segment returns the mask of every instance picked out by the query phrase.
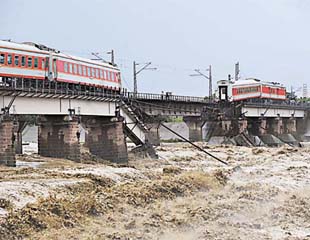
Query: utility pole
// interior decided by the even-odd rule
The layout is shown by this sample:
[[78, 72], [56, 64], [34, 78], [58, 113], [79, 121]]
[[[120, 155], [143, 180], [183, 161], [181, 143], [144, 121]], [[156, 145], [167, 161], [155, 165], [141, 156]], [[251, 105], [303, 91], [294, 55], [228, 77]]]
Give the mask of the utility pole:
[[235, 81], [238, 81], [239, 80], [240, 68], [239, 63], [238, 61], [235, 65]]
[[144, 70], [157, 70], [157, 68], [149, 68], [149, 66], [153, 63], [149, 62], [145, 64], [144, 65], [140, 70], [137, 70], [137, 66], [141, 64], [137, 63], [134, 60], [133, 65], [133, 72], [134, 88], [134, 96], [136, 96], [138, 92], [137, 85], [137, 75], [140, 73]]
[[111, 55], [111, 62], [114, 66], [115, 65], [114, 52], [113, 48], [112, 50], [106, 53]]
[[211, 101], [213, 97], [212, 96], [212, 68], [210, 64], [209, 66], [209, 70], [208, 68], [209, 76], [209, 95]]
[[137, 78], [136, 67], [136, 63], [134, 60], [133, 65], [133, 73], [134, 87], [134, 94], [136, 97], [137, 91]]
[[213, 93], [212, 88], [212, 67], [210, 64], [209, 67], [206, 71], [208, 71], [208, 76], [201, 72], [201, 70], [197, 69], [193, 70], [197, 73], [196, 74], [192, 74], [189, 76], [196, 77], [198, 76], [203, 77], [209, 80], [209, 99], [212, 100], [212, 91]]

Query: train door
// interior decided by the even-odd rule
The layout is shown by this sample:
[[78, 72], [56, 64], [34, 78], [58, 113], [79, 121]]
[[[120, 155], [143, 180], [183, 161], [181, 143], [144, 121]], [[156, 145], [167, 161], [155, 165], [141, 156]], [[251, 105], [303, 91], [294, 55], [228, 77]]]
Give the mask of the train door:
[[228, 80], [220, 80], [218, 81], [217, 82], [218, 87], [217, 92], [218, 100], [221, 101], [230, 101], [230, 100], [232, 96], [232, 82]]
[[44, 68], [44, 73], [45, 79], [48, 79], [49, 69], [49, 57], [46, 57], [43, 62], [44, 63], [44, 67], [43, 70]]
[[219, 100], [222, 101], [228, 101], [228, 86], [219, 86]]
[[48, 77], [47, 75], [48, 80], [53, 81], [53, 80], [57, 80], [58, 75], [57, 64], [57, 60], [55, 56], [51, 53], [50, 53], [48, 61]]

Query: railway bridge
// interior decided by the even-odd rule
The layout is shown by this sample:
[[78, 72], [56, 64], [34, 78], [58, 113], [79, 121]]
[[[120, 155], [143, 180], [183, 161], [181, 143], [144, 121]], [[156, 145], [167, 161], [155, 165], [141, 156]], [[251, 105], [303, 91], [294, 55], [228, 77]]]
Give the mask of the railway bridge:
[[[151, 145], [159, 145], [158, 127], [168, 116], [181, 116], [189, 129], [189, 137], [191, 141], [201, 141], [203, 137], [203, 128], [207, 129], [207, 140], [215, 136], [247, 136], [239, 139], [238, 144], [248, 144], [253, 142], [250, 138], [255, 135], [267, 143], [274, 144], [274, 139], [283, 138], [279, 141], [290, 142], [295, 141], [306, 131], [308, 106], [290, 105], [267, 105], [260, 103], [250, 103], [243, 105], [210, 102], [207, 98], [183, 96], [168, 94], [162, 94], [132, 93], [124, 91], [120, 94], [106, 92], [88, 91], [79, 92], [78, 90], [59, 89], [52, 86], [44, 89], [24, 86], [9, 87], [3, 84], [0, 88], [0, 105], [1, 109], [0, 122], [0, 164], [15, 166], [15, 153], [22, 153], [22, 131], [29, 122], [34, 122], [39, 126], [38, 141], [38, 153], [43, 156], [69, 159], [80, 162], [80, 130], [82, 126], [87, 132], [85, 144], [91, 153], [105, 159], [116, 162], [127, 162], [128, 158], [126, 137], [130, 138], [134, 143], [152, 154], [155, 153]], [[291, 134], [288, 138], [285, 134]]]
[[189, 140], [194, 141], [208, 141], [213, 137], [219, 137], [224, 143], [226, 139], [236, 144], [249, 146], [262, 145], [280, 145], [284, 143], [295, 144], [306, 139], [305, 133], [310, 129], [309, 114], [310, 106], [307, 104], [287, 102], [280, 103], [268, 102], [254, 100], [246, 102], [212, 102], [208, 98], [181, 96], [161, 94], [153, 94], [141, 93], [139, 94], [127, 93], [124, 97], [126, 101], [149, 127], [150, 139], [154, 145], [159, 144], [159, 132], [160, 122], [164, 121], [167, 116], [181, 116], [189, 129]]

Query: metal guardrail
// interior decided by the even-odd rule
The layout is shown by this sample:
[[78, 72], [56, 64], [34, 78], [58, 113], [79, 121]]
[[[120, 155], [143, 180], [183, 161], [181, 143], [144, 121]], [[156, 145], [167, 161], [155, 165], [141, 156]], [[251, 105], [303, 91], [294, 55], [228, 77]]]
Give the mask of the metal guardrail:
[[101, 98], [116, 99], [120, 99], [120, 95], [115, 93], [100, 92], [94, 91], [82, 91], [66, 89], [66, 90], [62, 89], [50, 88], [36, 88], [18, 87], [0, 86], [0, 91], [4, 92], [8, 92], [4, 94], [0, 94], [1, 95], [15, 95], [20, 96], [20, 95], [29, 97], [33, 96], [37, 97], [44, 96], [55, 96], [55, 95], [68, 97], [69, 98], [76, 98], [80, 97], [91, 98]]
[[244, 105], [259, 106], [263, 107], [272, 106], [282, 108], [293, 107], [299, 109], [305, 109], [310, 108], [310, 104], [309, 102], [295, 101], [288, 101], [290, 100], [284, 101], [270, 102], [263, 99], [251, 99], [246, 102], [244, 102]]
[[201, 97], [187, 96], [183, 96], [168, 94], [163, 94], [143, 93], [137, 93], [129, 92], [125, 92], [121, 94], [124, 98], [142, 100], [147, 100], [164, 101], [183, 102], [203, 103], [208, 103], [209, 101], [209, 99]]

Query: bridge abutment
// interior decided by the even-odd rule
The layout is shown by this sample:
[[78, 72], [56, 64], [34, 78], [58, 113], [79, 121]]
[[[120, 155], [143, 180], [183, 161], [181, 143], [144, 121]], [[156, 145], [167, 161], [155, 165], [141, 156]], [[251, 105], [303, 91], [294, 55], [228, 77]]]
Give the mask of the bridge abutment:
[[12, 119], [8, 117], [9, 118], [4, 117], [0, 122], [0, 164], [10, 166], [16, 166], [15, 154], [14, 143], [14, 126], [13, 121]]
[[183, 117], [183, 121], [185, 122], [189, 129], [189, 140], [195, 142], [202, 141], [202, 128], [205, 122], [199, 117], [187, 116], [189, 117]]
[[61, 158], [65, 158], [71, 160], [80, 161], [80, 155], [79, 132], [79, 125], [77, 119], [67, 120], [62, 117], [54, 116], [47, 116], [40, 120], [39, 124], [38, 141], [38, 151], [39, 155], [47, 157]]
[[123, 121], [122, 117], [114, 118], [95, 118], [91, 120], [86, 124], [88, 129], [87, 142], [87, 146], [92, 154], [97, 156], [103, 159], [111, 161], [117, 163], [128, 163], [128, 157], [127, 146], [124, 133], [124, 128]]

